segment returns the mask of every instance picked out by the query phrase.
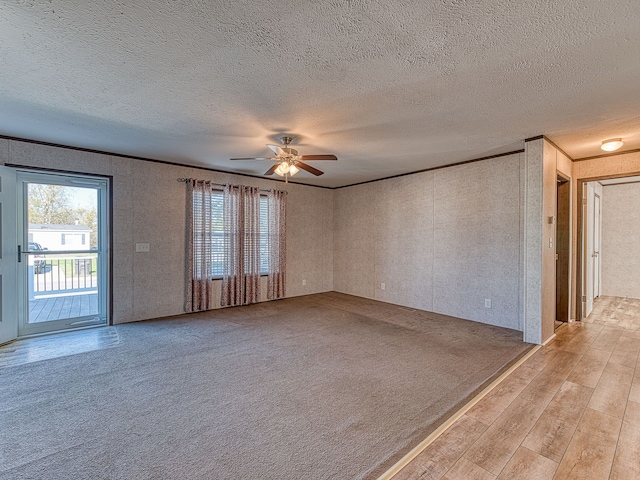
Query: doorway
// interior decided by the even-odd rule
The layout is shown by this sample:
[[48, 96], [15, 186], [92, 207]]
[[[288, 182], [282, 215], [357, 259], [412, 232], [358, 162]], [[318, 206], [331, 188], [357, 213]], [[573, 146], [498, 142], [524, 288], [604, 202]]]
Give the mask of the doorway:
[[570, 315], [569, 311], [570, 307], [569, 297], [570, 287], [571, 223], [570, 218], [571, 206], [570, 202], [571, 190], [571, 184], [569, 180], [558, 173], [557, 177], [556, 226], [556, 328], [569, 321]]
[[[583, 308], [576, 309], [582, 320], [587, 320], [587, 310], [594, 318], [588, 320], [603, 324], [615, 325], [635, 330], [639, 324], [640, 315], [637, 307], [640, 303], [640, 271], [638, 267], [640, 256], [637, 239], [640, 233], [640, 171], [623, 175], [614, 175], [580, 180], [578, 192], [582, 192], [584, 207], [578, 210], [578, 234], [582, 236], [578, 243], [578, 283], [577, 301]], [[593, 219], [590, 213], [593, 209]]]
[[17, 228], [18, 250], [17, 291], [18, 305], [18, 337], [107, 324], [108, 273], [107, 250], [108, 239], [107, 196], [108, 181], [104, 178], [76, 175], [18, 171], [16, 176], [17, 188]]
[[597, 180], [583, 183], [582, 190], [582, 291], [582, 318], [588, 317], [592, 311], [594, 299], [600, 296], [601, 273], [600, 262], [601, 222], [601, 200], [603, 192], [603, 185]]

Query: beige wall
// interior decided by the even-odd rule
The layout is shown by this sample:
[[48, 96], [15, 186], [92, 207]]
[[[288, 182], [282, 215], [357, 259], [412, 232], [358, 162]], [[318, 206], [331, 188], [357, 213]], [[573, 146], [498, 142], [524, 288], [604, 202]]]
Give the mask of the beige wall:
[[[524, 250], [523, 267], [523, 295], [524, 339], [532, 343], [541, 343], [545, 341], [548, 330], [543, 324], [548, 322], [549, 312], [550, 291], [548, 283], [549, 228], [546, 222], [546, 217], [549, 213], [549, 179], [551, 168], [550, 161], [552, 160], [547, 142], [541, 138], [525, 142], [525, 149], [523, 169], [524, 173], [524, 204], [522, 242], [522, 246]], [[555, 171], [555, 160], [552, 167]]]
[[[543, 201], [543, 269], [542, 292], [543, 311], [542, 324], [542, 342], [546, 341], [554, 334], [556, 315], [556, 240], [557, 190], [557, 177], [558, 173], [572, 182], [573, 172], [573, 164], [572, 160], [545, 138], [543, 144], [544, 156], [543, 179], [544, 190]], [[553, 217], [553, 221], [549, 220]]]
[[543, 256], [542, 299], [543, 303], [542, 334], [542, 342], [546, 341], [554, 335], [556, 312], [556, 273], [555, 269], [556, 235], [556, 227], [555, 222], [557, 199], [557, 150], [552, 144], [545, 140], [543, 144], [544, 153], [543, 170]]
[[[481, 322], [522, 330], [520, 311], [521, 223], [521, 156], [517, 154], [498, 158], [339, 189], [335, 191], [334, 223], [334, 289], [342, 292], [460, 317]], [[491, 309], [485, 308], [485, 299], [491, 299]]]
[[[550, 336], [542, 311], [543, 269], [548, 270], [543, 242], [554, 228], [544, 220], [554, 212], [555, 202], [546, 197], [555, 192], [556, 169], [570, 176], [572, 163], [543, 139], [527, 143], [527, 152], [334, 190], [282, 183], [186, 167], [147, 162], [16, 141], [0, 140], [0, 163], [4, 163], [113, 176], [114, 320], [119, 323], [182, 313], [184, 301], [185, 225], [185, 184], [175, 181], [179, 177], [198, 177], [222, 183], [246, 183], [268, 189], [274, 185], [289, 191], [287, 254], [288, 268], [287, 290], [290, 296], [333, 290], [525, 331], [525, 340], [538, 344]], [[150, 242], [151, 253], [135, 253], [134, 245], [139, 242]], [[491, 308], [485, 308], [485, 299], [491, 300]]]
[[[221, 183], [242, 183], [262, 187], [288, 190], [287, 237], [287, 295], [292, 296], [333, 290], [333, 191], [324, 189], [214, 172], [199, 169], [148, 162], [11, 140], [0, 139], [0, 163], [113, 176], [113, 321], [119, 323], [178, 314], [184, 312], [185, 270], [185, 232], [186, 186], [176, 178], [185, 177], [208, 179]], [[150, 253], [134, 253], [137, 242], [148, 242], [151, 246]], [[263, 277], [263, 299], [266, 299], [266, 282]]]
[[556, 275], [555, 264], [556, 242], [557, 174], [560, 173], [567, 178], [572, 179], [572, 162], [550, 142], [545, 137], [525, 142], [525, 174], [524, 201], [525, 209], [522, 239], [524, 251], [523, 278], [524, 284], [523, 293], [524, 337], [526, 341], [533, 343], [544, 343], [553, 337], [556, 313]]
[[625, 184], [604, 186], [602, 198], [602, 240], [600, 254], [602, 283], [601, 288], [601, 295], [640, 298], [640, 232], [640, 183]]

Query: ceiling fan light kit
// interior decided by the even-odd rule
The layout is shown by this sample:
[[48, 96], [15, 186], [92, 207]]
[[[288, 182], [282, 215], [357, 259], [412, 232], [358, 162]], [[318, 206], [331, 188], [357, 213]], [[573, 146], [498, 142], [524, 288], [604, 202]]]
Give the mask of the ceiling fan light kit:
[[293, 139], [291, 136], [283, 136], [281, 139], [283, 146], [273, 145], [267, 144], [267, 147], [271, 149], [277, 156], [269, 158], [263, 157], [241, 158], [233, 158], [230, 160], [269, 160], [276, 163], [263, 175], [269, 175], [276, 174], [285, 178], [285, 182], [289, 181], [287, 177], [296, 175], [301, 169], [318, 176], [323, 174], [323, 172], [303, 162], [303, 161], [324, 160], [337, 160], [336, 156], [331, 154], [313, 155], [299, 155], [297, 150], [293, 149], [289, 145]]
[[284, 161], [280, 163], [279, 162], [278, 166], [274, 172], [275, 173], [280, 176], [284, 176], [288, 174], [289, 176], [293, 176], [300, 171], [293, 163], [290, 164]]

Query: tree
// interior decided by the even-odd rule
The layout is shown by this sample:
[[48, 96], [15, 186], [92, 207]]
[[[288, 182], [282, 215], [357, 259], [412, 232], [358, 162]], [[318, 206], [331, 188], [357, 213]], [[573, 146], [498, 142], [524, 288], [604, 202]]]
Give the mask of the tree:
[[29, 225], [37, 224], [54, 225], [82, 225], [91, 228], [90, 239], [90, 247], [97, 247], [97, 212], [95, 208], [75, 208], [71, 205], [71, 201], [68, 187], [57, 185], [40, 184], [32, 183], [28, 185], [28, 221]]
[[68, 193], [64, 187], [57, 185], [35, 184], [29, 184], [28, 189], [29, 203], [28, 220], [29, 224], [75, 224], [74, 211], [71, 207]]
[[90, 247], [97, 247], [97, 211], [94, 209], [86, 210], [88, 209], [75, 209], [75, 213], [78, 224], [89, 227], [91, 229], [90, 238]]

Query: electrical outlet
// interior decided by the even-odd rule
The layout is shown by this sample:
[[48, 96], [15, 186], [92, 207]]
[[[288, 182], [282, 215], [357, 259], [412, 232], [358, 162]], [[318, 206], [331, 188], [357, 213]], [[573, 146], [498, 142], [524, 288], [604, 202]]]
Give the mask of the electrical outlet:
[[305, 286], [306, 286], [306, 279], [303, 279], [302, 281], [302, 285]]
[[148, 243], [136, 243], [136, 252], [145, 252], [145, 253], [150, 251], [150, 244]]
[[492, 306], [492, 302], [491, 299], [485, 299], [485, 308], [489, 308], [489, 310]]
[[386, 287], [385, 283], [381, 283], [380, 285], [380, 289], [384, 291]]

